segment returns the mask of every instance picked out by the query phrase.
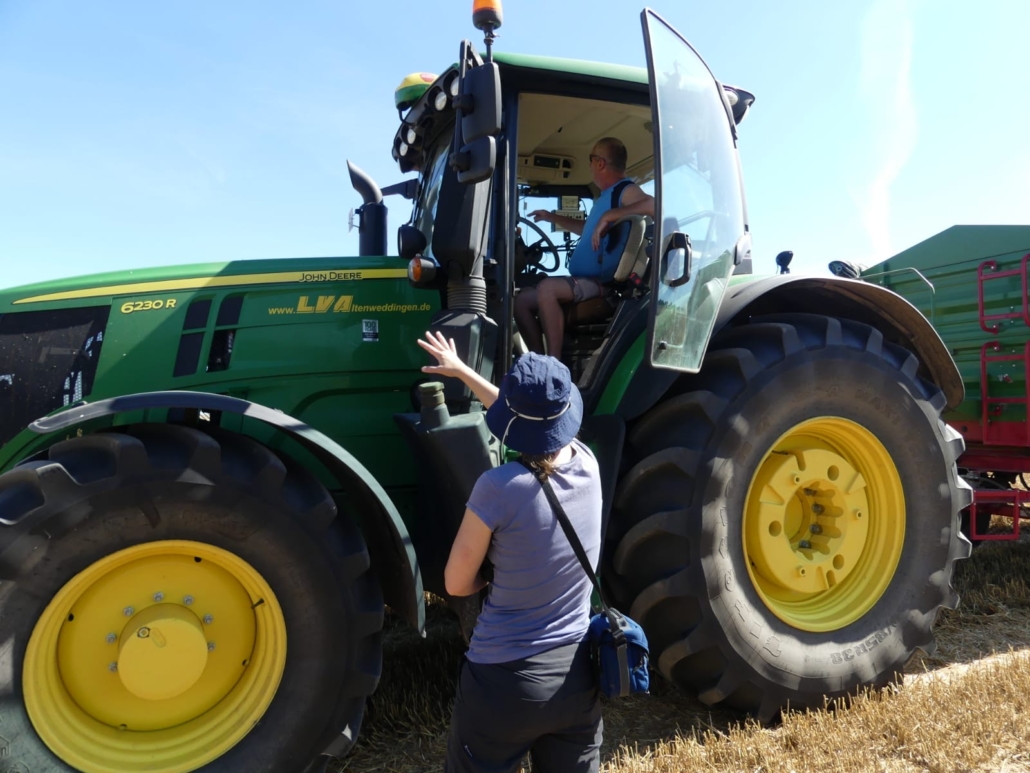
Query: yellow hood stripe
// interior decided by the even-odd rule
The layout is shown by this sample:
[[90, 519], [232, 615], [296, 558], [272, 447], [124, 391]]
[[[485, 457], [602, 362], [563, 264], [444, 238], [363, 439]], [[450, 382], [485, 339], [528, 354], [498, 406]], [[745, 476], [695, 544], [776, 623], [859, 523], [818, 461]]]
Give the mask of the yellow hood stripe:
[[87, 289], [59, 292], [25, 298], [14, 301], [14, 305], [32, 303], [126, 295], [137, 295], [156, 292], [171, 292], [209, 288], [288, 283], [311, 284], [339, 281], [406, 278], [407, 269], [335, 269], [323, 271], [297, 271], [227, 276], [216, 276], [111, 285]]

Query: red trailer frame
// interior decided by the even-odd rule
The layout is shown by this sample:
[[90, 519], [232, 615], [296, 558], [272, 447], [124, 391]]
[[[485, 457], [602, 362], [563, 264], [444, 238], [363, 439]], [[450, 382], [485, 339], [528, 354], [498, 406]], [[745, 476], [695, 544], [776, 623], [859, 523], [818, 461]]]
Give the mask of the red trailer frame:
[[[980, 421], [956, 421], [949, 423], [965, 437], [966, 451], [959, 460], [959, 466], [983, 478], [988, 474], [1020, 475], [1030, 472], [1030, 397], [1027, 393], [1030, 382], [1030, 252], [1022, 257], [1018, 268], [998, 272], [998, 263], [993, 260], [984, 260], [977, 269], [978, 313], [980, 328], [989, 334], [998, 335], [1003, 320], [1021, 320], [1027, 327], [1027, 340], [1020, 351], [1001, 353], [1003, 344], [997, 340], [986, 341], [980, 349], [980, 390], [981, 412]], [[969, 525], [970, 537], [975, 541], [1018, 539], [1021, 519], [1029, 516], [1022, 506], [1030, 504], [1030, 491], [1012, 488], [982, 488], [974, 488], [974, 499], [970, 509]], [[986, 313], [985, 286], [988, 282], [1014, 276], [1020, 276], [1022, 302], [1018, 308], [1012, 307], [1008, 313]], [[1023, 388], [1021, 395], [998, 396], [990, 394], [989, 365], [998, 362], [1022, 362]], [[977, 514], [985, 512], [1012, 517], [1013, 525], [1011, 532], [980, 535], [977, 526]], [[1007, 406], [1023, 406], [1025, 419], [1021, 421], [1001, 421]], [[1004, 382], [1013, 383], [1007, 374], [1001, 378]]]

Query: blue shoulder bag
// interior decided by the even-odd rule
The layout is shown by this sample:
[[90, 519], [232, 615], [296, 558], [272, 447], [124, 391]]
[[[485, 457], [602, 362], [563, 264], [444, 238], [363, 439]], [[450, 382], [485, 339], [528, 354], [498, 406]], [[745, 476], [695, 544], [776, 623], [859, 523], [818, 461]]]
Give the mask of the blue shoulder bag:
[[647, 638], [643, 630], [636, 622], [606, 604], [600, 584], [577, 535], [548, 480], [523, 460], [524, 465], [537, 477], [552, 509], [577, 557], [597, 592], [603, 610], [591, 617], [588, 635], [598, 673], [599, 688], [606, 697], [619, 697], [637, 693], [647, 693], [649, 689], [649, 663]]

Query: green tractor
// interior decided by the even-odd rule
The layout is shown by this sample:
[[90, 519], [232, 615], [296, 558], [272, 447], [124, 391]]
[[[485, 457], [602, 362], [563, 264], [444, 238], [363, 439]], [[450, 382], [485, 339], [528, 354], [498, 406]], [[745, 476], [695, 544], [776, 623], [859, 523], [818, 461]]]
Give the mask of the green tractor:
[[[459, 383], [428, 384], [416, 339], [428, 328], [454, 339], [464, 357], [487, 378], [498, 379], [521, 350], [511, 308], [518, 290], [561, 268], [573, 239], [534, 228], [519, 212], [544, 198], [561, 211], [580, 211], [593, 198], [587, 157], [596, 139], [611, 134], [627, 144], [633, 179], [654, 189], [655, 222], [628, 221], [618, 277], [603, 297], [569, 308], [562, 354], [585, 396], [584, 440], [596, 450], [606, 482], [603, 577], [620, 606], [645, 627], [656, 670], [703, 701], [771, 719], [786, 707], [809, 707], [894, 680], [915, 650], [933, 648], [931, 628], [940, 607], [954, 607], [953, 562], [969, 554], [958, 521], [971, 496], [955, 470], [964, 442], [939, 416], [963, 401], [963, 384], [948, 350], [917, 308], [882, 286], [844, 279], [750, 275], [750, 239], [736, 143], [752, 94], [720, 83], [685, 39], [649, 10], [642, 14], [648, 69], [492, 53], [499, 6], [487, 2], [474, 17], [486, 36], [485, 57], [464, 41], [456, 66], [398, 95], [402, 118], [392, 149], [401, 170], [418, 176], [382, 190], [354, 166], [350, 175], [360, 195], [360, 257], [236, 262], [102, 274], [5, 290], [0, 298], [0, 761], [31, 771], [316, 771], [351, 748], [379, 677], [384, 609], [421, 630], [426, 590], [444, 597], [443, 567], [474, 479], [506, 456], [486, 429], [481, 407]], [[398, 257], [387, 256], [387, 195], [411, 199], [411, 218], [398, 231]], [[448, 599], [459, 612], [477, 600]]]

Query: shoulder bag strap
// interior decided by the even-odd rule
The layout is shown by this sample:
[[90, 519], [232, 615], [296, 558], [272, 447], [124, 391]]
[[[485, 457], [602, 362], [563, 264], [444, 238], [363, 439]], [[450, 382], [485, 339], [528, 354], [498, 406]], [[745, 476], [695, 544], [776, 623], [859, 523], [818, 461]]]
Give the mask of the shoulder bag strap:
[[610, 630], [617, 643], [624, 639], [624, 635], [615, 615], [605, 600], [601, 586], [575, 530], [559, 501], [555, 492], [548, 479], [520, 457], [519, 462], [524, 466], [536, 477], [542, 488], [546, 497], [576, 556], [597, 592], [603, 609], [609, 620]]

